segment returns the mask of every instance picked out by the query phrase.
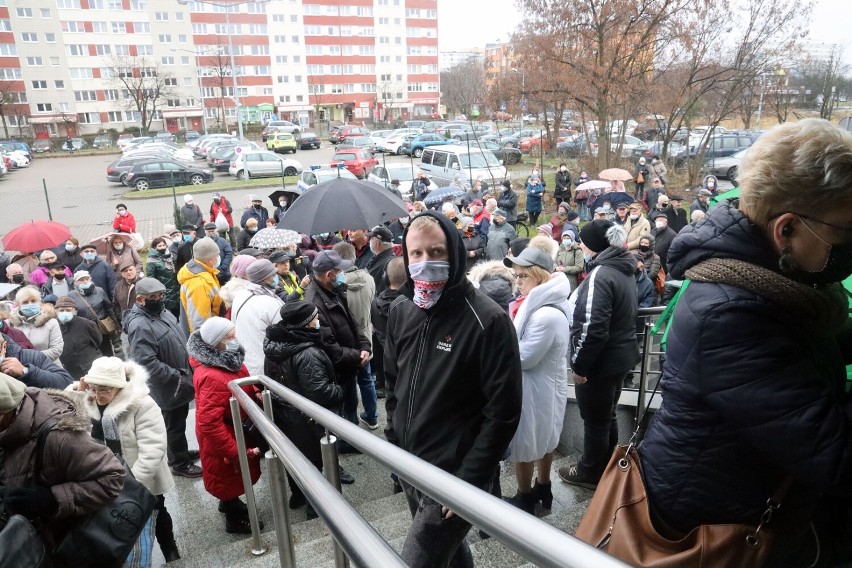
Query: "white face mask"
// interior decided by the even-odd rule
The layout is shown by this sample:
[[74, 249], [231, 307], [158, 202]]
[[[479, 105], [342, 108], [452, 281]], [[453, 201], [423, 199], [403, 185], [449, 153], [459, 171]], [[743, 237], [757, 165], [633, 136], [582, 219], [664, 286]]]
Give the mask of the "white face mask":
[[408, 216], [404, 216], [406, 217], [402, 217], [398, 220], [403, 224], [407, 224], [410, 220], [410, 217]]
[[537, 178], [539, 175], [539, 171], [537, 170], [533, 170], [532, 173], [531, 177]]
[[639, 215], [637, 214], [631, 214], [630, 217], [631, 220], [635, 221], [639, 219]]
[[235, 338], [225, 342], [225, 350], [228, 352], [237, 352], [240, 347], [240, 342]]
[[423, 261], [409, 265], [409, 270], [414, 286], [414, 296], [412, 301], [422, 309], [428, 309], [435, 305], [441, 296], [449, 277], [449, 261]]
[[317, 319], [313, 327], [318, 330], [319, 328], [320, 330], [320, 323], [319, 319]]
[[655, 223], [655, 227], [658, 229], [662, 229], [667, 227], [667, 223], [664, 221], [656, 221]]

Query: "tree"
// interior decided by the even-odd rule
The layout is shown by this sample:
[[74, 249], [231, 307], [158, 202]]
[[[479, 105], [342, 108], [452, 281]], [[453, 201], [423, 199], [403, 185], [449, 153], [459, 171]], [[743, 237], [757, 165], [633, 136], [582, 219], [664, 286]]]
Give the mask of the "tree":
[[406, 92], [406, 85], [403, 83], [393, 82], [389, 80], [381, 81], [376, 84], [376, 93], [377, 101], [383, 103], [383, 115], [382, 119], [386, 122], [390, 122], [393, 118], [393, 110], [396, 103], [401, 100], [397, 94]]
[[136, 110], [140, 114], [143, 133], [147, 133], [160, 107], [165, 105], [166, 100], [177, 96], [176, 82], [170, 74], [163, 71], [154, 60], [145, 57], [117, 56], [112, 59], [109, 70], [109, 74], [112, 82], [123, 89], [127, 108]]
[[26, 100], [26, 90], [22, 81], [4, 80], [0, 82], [0, 120], [2, 122], [6, 139], [10, 137], [7, 118], [12, 116], [16, 117], [18, 126], [20, 133], [21, 123], [21, 118], [28, 115], [28, 106], [20, 101]]
[[440, 73], [440, 82], [442, 94], [442, 102], [452, 114], [457, 113], [465, 113], [469, 115], [472, 106], [476, 104], [483, 104], [485, 97], [485, 70], [483, 64], [474, 58], [470, 58], [456, 65], [450, 69]]
[[227, 120], [225, 108], [226, 97], [234, 95], [233, 88], [232, 70], [229, 56], [226, 52], [226, 47], [220, 44], [215, 45], [215, 51], [199, 54], [202, 76], [209, 79], [206, 83], [202, 79], [202, 85], [211, 86], [218, 91], [217, 112], [216, 124], [217, 128], [227, 130]]

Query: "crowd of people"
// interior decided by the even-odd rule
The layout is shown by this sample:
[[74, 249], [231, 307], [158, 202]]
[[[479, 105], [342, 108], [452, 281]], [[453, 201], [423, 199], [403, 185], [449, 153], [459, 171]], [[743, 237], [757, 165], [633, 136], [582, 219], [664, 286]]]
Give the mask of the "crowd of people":
[[[0, 515], [20, 513], [35, 522], [46, 544], [59, 541], [71, 518], [87, 514], [115, 498], [121, 486], [120, 456], [158, 502], [131, 555], [146, 556], [156, 540], [168, 562], [181, 558], [164, 495], [174, 486], [174, 476], [200, 479], [217, 500], [226, 533], [250, 533], [227, 382], [261, 373], [370, 431], [380, 428], [379, 403], [384, 399], [386, 440], [484, 490], [500, 496], [500, 461], [513, 462], [518, 493], [505, 499], [530, 515], [552, 507], [551, 473], [570, 486], [595, 489], [619, 439], [616, 409], [626, 379], [641, 357], [636, 335], [638, 309], [670, 301], [664, 284], [672, 279], [692, 281], [678, 301], [663, 370], [664, 400], [640, 449], [654, 520], [680, 534], [704, 523], [758, 520], [763, 503], [788, 475], [793, 481], [778, 559], [805, 559], [812, 549], [809, 533], [826, 535], [822, 550], [844, 555], [840, 527], [850, 526], [848, 516], [819, 507], [824, 494], [840, 495], [846, 505], [852, 461], [849, 409], [841, 363], [850, 359], [846, 301], [836, 284], [851, 274], [852, 137], [823, 121], [807, 120], [773, 129], [754, 144], [741, 168], [741, 195], [710, 208], [708, 198], [719, 195], [718, 180], [708, 175], [687, 216], [684, 198], [666, 187], [666, 171], [658, 159], [639, 163], [632, 196], [620, 180], [590, 191], [576, 189], [590, 179], [586, 171], [573, 180], [564, 163], [555, 175], [555, 213], [539, 225], [548, 188], [536, 167], [525, 180], [526, 209], [539, 234], [532, 238], [517, 238], [518, 193], [508, 181], [492, 192], [478, 183], [464, 194], [427, 207], [422, 199], [408, 204], [409, 214], [376, 227], [346, 227], [335, 233], [303, 235], [299, 243], [270, 250], [245, 246], [259, 227], [274, 226], [289, 208], [284, 196], [271, 216], [254, 195], [241, 218], [224, 196], [214, 193], [208, 214], [187, 194], [181, 227], [167, 226], [151, 242], [144, 264], [134, 247], [135, 219], [120, 203], [108, 242], [84, 244], [72, 237], [55, 248], [24, 255], [4, 267], [0, 280], [16, 287], [0, 304], [0, 488]], [[473, 566], [465, 539], [471, 524], [394, 474], [394, 490], [404, 492], [413, 520], [401, 554], [410, 566]], [[320, 470], [322, 427], [274, 396], [274, 421]], [[552, 472], [571, 384], [583, 424], [583, 451], [575, 462]], [[49, 418], [58, 419], [49, 466], [35, 472], [31, 439]], [[289, 507], [316, 516], [300, 487], [291, 481]], [[190, 449], [186, 433], [189, 408], [195, 402], [198, 449]], [[252, 446], [247, 454], [252, 484], [260, 478], [260, 449]], [[433, 190], [425, 180], [416, 191], [423, 200]], [[340, 468], [341, 483], [352, 484], [355, 476]], [[339, 452], [357, 451], [341, 440]], [[244, 387], [258, 401], [258, 388]]]

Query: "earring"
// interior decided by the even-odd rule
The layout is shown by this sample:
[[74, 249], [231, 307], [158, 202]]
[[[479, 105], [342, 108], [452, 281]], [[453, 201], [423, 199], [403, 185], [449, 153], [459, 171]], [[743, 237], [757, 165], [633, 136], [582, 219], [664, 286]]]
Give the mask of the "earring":
[[788, 274], [793, 272], [797, 267], [795, 262], [792, 257], [791, 252], [791, 247], [787, 243], [782, 249], [782, 253], [780, 257], [778, 263], [780, 271]]

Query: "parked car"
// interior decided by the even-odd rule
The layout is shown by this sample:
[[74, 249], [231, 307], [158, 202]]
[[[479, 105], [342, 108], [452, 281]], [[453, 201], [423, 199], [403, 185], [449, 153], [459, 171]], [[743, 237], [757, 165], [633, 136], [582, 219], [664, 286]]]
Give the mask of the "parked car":
[[457, 144], [453, 145], [430, 147], [424, 150], [420, 163], [420, 168], [436, 182], [439, 187], [449, 184], [458, 174], [464, 181], [468, 187], [478, 178], [486, 180], [491, 186], [495, 186], [505, 180], [507, 175], [507, 170], [490, 151], [471, 146]]
[[400, 182], [399, 190], [404, 197], [412, 195], [412, 185], [416, 168], [412, 168], [412, 165], [408, 163], [387, 163], [389, 164], [376, 166], [370, 173], [367, 179], [372, 182], [385, 187], [388, 187], [391, 181], [395, 179]]
[[244, 180], [256, 177], [276, 177], [296, 175], [302, 172], [302, 166], [298, 161], [288, 158], [284, 158], [274, 153], [266, 151], [250, 151], [236, 154], [228, 170], [231, 175]]
[[360, 179], [366, 179], [369, 173], [379, 162], [368, 149], [353, 150], [335, 153], [330, 164], [330, 168], [336, 168], [340, 164], [344, 164], [347, 170]]
[[[645, 147], [643, 141], [633, 136], [624, 136], [623, 140], [616, 136], [612, 136], [610, 140], [610, 147], [612, 153], [618, 152], [619, 144], [621, 148], [620, 153], [620, 157], [624, 158], [628, 158], [633, 156], [634, 149], [641, 147]], [[598, 156], [598, 144], [593, 142], [592, 149], [592, 156]]]
[[477, 144], [479, 148], [490, 151], [498, 160], [502, 160], [504, 164], [510, 165], [518, 163], [521, 161], [522, 154], [520, 150], [516, 148], [506, 147], [501, 146], [495, 142], [489, 141], [481, 141]]
[[333, 132], [329, 135], [329, 140], [333, 145], [343, 141], [348, 138], [352, 138], [356, 137], [369, 135], [371, 131], [365, 127], [346, 125]]
[[519, 148], [519, 141], [523, 138], [539, 135], [542, 131], [539, 129], [520, 129], [512, 133], [501, 137], [500, 138], [498, 143], [505, 147], [515, 148]]
[[126, 175], [123, 182], [125, 186], [132, 187], [139, 191], [144, 191], [156, 187], [166, 187], [171, 185], [173, 179], [175, 185], [200, 185], [204, 183], [208, 183], [213, 180], [213, 174], [211, 170], [175, 161], [160, 160], [162, 161], [152, 161], [136, 164]]
[[48, 139], [38, 139], [34, 141], [31, 150], [35, 153], [43, 153], [51, 151], [52, 147], [51, 141]]
[[194, 162], [175, 159], [174, 157], [163, 152], [159, 152], [130, 156], [122, 156], [111, 163], [107, 166], [106, 173], [107, 181], [114, 183], [123, 183], [126, 176], [136, 165], [155, 162], [175, 162], [190, 167], [196, 167]]
[[303, 193], [316, 184], [331, 180], [338, 177], [352, 179], [358, 179], [344, 167], [331, 169], [320, 166], [311, 166], [311, 168], [303, 171], [297, 183], [298, 190]]
[[287, 120], [272, 120], [267, 123], [262, 132], [262, 140], [264, 143], [267, 139], [268, 135], [274, 132], [284, 132], [292, 134], [298, 139], [302, 129], [299, 125]]
[[266, 149], [278, 153], [296, 153], [298, 144], [293, 134], [284, 132], [272, 132], [268, 134], [265, 142], [266, 144]]
[[733, 181], [737, 178], [739, 165], [749, 149], [744, 149], [730, 156], [714, 158], [704, 159], [704, 171], [709, 174], [728, 179]]
[[[390, 133], [385, 137], [376, 141], [376, 151], [396, 154], [401, 155], [402, 153], [400, 147], [406, 137], [419, 135], [426, 132], [419, 129], [412, 129], [404, 128], [402, 129], [398, 129]], [[439, 133], [443, 135], [443, 130]]]
[[92, 145], [93, 148], [102, 148], [109, 147], [113, 146], [113, 142], [109, 135], [99, 135], [94, 138]]
[[117, 144], [119, 148], [123, 150], [124, 146], [131, 141], [135, 137], [131, 134], [127, 133], [123, 133], [118, 136]]
[[194, 130], [187, 130], [185, 134], [184, 138], [186, 142], [190, 142], [199, 138], [200, 136], [199, 132], [198, 132]]
[[174, 142], [177, 139], [173, 133], [166, 131], [162, 131], [155, 134], [154, 138], [158, 141]]
[[401, 147], [404, 154], [411, 155], [418, 158], [422, 155], [424, 149], [428, 146], [434, 146], [454, 144], [458, 143], [457, 140], [447, 138], [438, 134], [420, 134], [404, 141]]
[[360, 136], [354, 137], [347, 138], [338, 144], [336, 150], [341, 151], [344, 149], [349, 149], [353, 148], [360, 149], [367, 149], [372, 153], [375, 149], [375, 143], [374, 139], [368, 136]]
[[144, 137], [136, 137], [125, 141], [120, 147], [123, 153], [142, 145], [150, 143], [154, 141], [153, 137], [148, 136]]
[[403, 134], [401, 135], [395, 135], [384, 141], [383, 146], [385, 152], [400, 155], [404, 155], [403, 144], [419, 135], [417, 134]]
[[[646, 142], [641, 146], [634, 148], [633, 153], [633, 158], [637, 160], [641, 157], [649, 159], [656, 155], [662, 157], [663, 153], [663, 147], [664, 141], [660, 140], [656, 140], [654, 141]], [[669, 144], [667, 153], [669, 158], [677, 154], [682, 145], [677, 142], [671, 141]]]
[[557, 145], [557, 152], [560, 157], [565, 158], [574, 158], [583, 155], [588, 155], [590, 152], [590, 147], [594, 147], [596, 152], [598, 139], [596, 134], [579, 134]]
[[230, 145], [218, 146], [209, 152], [207, 158], [207, 163], [209, 167], [217, 171], [228, 171], [237, 154], [247, 151], [261, 151], [266, 149], [264, 147], [253, 142], [241, 145]]
[[18, 140], [10, 139], [5, 140], [0, 140], [0, 149], [7, 151], [18, 151], [24, 154], [28, 160], [32, 160], [33, 156], [33, 153], [27, 143]]
[[307, 131], [303, 131], [300, 135], [299, 145], [301, 150], [312, 149], [319, 149], [321, 144], [319, 137], [313, 132]]
[[[723, 134], [711, 137], [706, 143], [704, 154], [704, 159], [718, 158], [732, 155], [742, 150], [749, 148], [753, 144], [755, 137], [750, 134]], [[676, 167], [688, 167], [690, 161], [694, 160], [697, 156], [704, 138], [691, 138], [688, 144], [680, 148], [678, 152], [674, 157]]]

